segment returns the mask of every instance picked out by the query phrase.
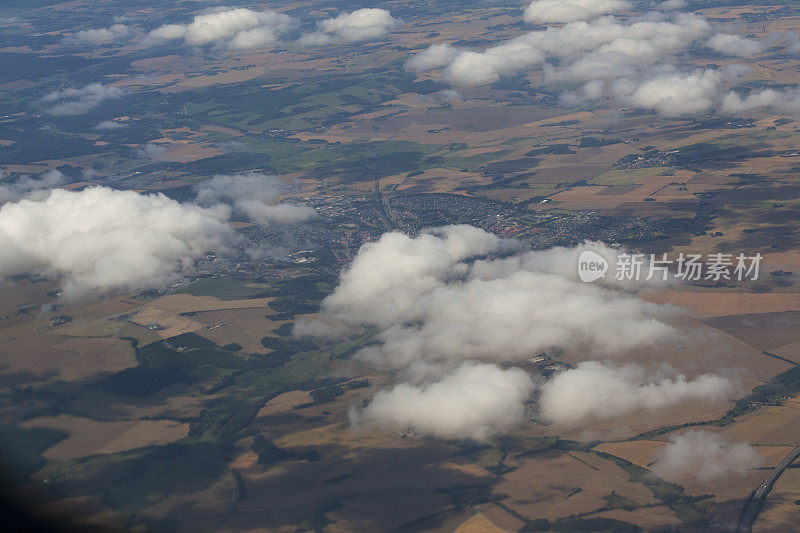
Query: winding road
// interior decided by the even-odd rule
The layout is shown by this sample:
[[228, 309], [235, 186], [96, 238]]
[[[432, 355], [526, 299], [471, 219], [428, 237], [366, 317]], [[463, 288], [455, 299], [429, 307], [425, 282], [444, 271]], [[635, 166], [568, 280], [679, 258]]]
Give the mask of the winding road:
[[771, 472], [767, 478], [756, 488], [750, 496], [740, 516], [737, 530], [741, 533], [749, 533], [752, 529], [754, 522], [763, 508], [767, 498], [775, 483], [782, 474], [800, 455], [800, 446], [793, 449]]

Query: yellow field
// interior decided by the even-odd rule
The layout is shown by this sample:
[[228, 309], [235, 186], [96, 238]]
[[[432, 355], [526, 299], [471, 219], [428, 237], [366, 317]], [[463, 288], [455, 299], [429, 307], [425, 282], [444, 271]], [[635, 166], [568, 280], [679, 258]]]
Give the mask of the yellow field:
[[612, 420], [588, 424], [579, 429], [571, 428], [557, 428], [549, 425], [549, 435], [560, 435], [581, 440], [630, 438], [641, 433], [666, 426], [715, 419], [727, 412], [733, 404], [730, 402], [725, 401], [710, 403], [687, 402], [654, 412], [648, 411], [641, 411]]
[[493, 503], [488, 503], [475, 506], [475, 510], [482, 513], [485, 516], [496, 526], [508, 531], [517, 531], [521, 530], [525, 523], [505, 510]]
[[[769, 352], [796, 362], [800, 363], [800, 340], [780, 347], [771, 349]], [[797, 407], [800, 407], [800, 403], [798, 403]]]
[[33, 334], [29, 329], [27, 334], [22, 334], [13, 339], [0, 342], [0, 359], [4, 360], [4, 372], [14, 372], [29, 373], [38, 380], [45, 381], [60, 379], [71, 380], [83, 378], [105, 372], [116, 372], [136, 364], [132, 348], [127, 342], [109, 338], [72, 339], [46, 334]]
[[264, 308], [254, 308], [250, 309], [237, 309], [221, 310], [204, 312], [192, 318], [206, 327], [196, 333], [220, 345], [236, 342], [243, 347], [243, 352], [250, 353], [269, 353], [268, 349], [263, 347], [260, 342], [264, 336], [271, 335], [273, 330], [285, 322], [273, 321], [266, 318]]
[[203, 324], [171, 312], [152, 307], [146, 307], [129, 320], [134, 323], [142, 326], [155, 325], [159, 325], [165, 327], [165, 329], [155, 331], [161, 338], [166, 339], [179, 335], [199, 330], [203, 328]]
[[594, 518], [610, 518], [627, 522], [634, 523], [645, 529], [659, 529], [663, 528], [668, 530], [674, 528], [676, 524], [681, 524], [680, 520], [670, 508], [666, 506], [658, 506], [633, 510], [631, 511], [620, 509], [602, 512], [591, 515]]
[[[537, 121], [525, 124], [528, 127], [538, 127], [547, 126], [552, 124], [576, 120], [582, 123], [597, 117], [597, 113], [585, 111], [581, 112], [561, 115], [547, 119]], [[564, 126], [555, 126], [559, 128]]]
[[232, 309], [265, 308], [273, 298], [260, 298], [236, 300], [221, 300], [212, 296], [195, 296], [188, 294], [174, 294], [161, 297], [149, 303], [147, 307], [155, 307], [166, 311], [170, 311], [176, 313], [197, 312]]
[[732, 440], [748, 442], [752, 444], [794, 446], [800, 441], [800, 408], [785, 406], [768, 406], [738, 418], [735, 423], [724, 428], [722, 433]]
[[649, 291], [639, 295], [642, 299], [661, 304], [665, 303], [689, 309], [695, 317], [700, 318], [787, 311], [800, 309], [800, 298], [797, 294], [787, 293], [762, 293], [740, 292], [702, 291], [690, 291], [670, 289], [666, 290]]
[[568, 454], [556, 451], [545, 451], [531, 456], [519, 458], [513, 457], [506, 459], [505, 463], [518, 469], [504, 475], [494, 491], [510, 495], [504, 503], [516, 512], [530, 519], [544, 518], [553, 519], [574, 514], [590, 512], [604, 507], [607, 503], [602, 497], [612, 492], [641, 504], [655, 503], [652, 493], [642, 485], [628, 482], [629, 476], [613, 463], [595, 457], [588, 462], [589, 454]]
[[275, 444], [281, 447], [287, 447], [335, 445], [350, 448], [360, 448], [371, 447], [391, 442], [398, 443], [402, 441], [395, 431], [373, 432], [352, 432], [348, 423], [342, 422], [293, 433], [274, 440]]
[[290, 410], [295, 406], [313, 401], [313, 399], [307, 391], [296, 390], [281, 394], [267, 402], [257, 413], [256, 418], [271, 415]]
[[118, 337], [130, 337], [136, 339], [138, 342], [139, 346], [144, 346], [151, 343], [163, 340], [161, 336], [155, 331], [131, 322], [125, 322], [118, 333]]
[[104, 337], [117, 336], [123, 326], [123, 322], [117, 321], [111, 321], [107, 319], [99, 319], [97, 320], [73, 322], [67, 325], [60, 327], [56, 330], [58, 334], [71, 337]]
[[[652, 167], [640, 169], [630, 170], [617, 169], [606, 172], [594, 178], [591, 182], [598, 185], [620, 186], [625, 185], [640, 184], [653, 177], [661, 175], [670, 169], [670, 167]], [[670, 176], [672, 181], [676, 181], [674, 176]]]
[[127, 341], [114, 338], [71, 338], [54, 345], [56, 349], [76, 354], [80, 357], [69, 368], [61, 372], [65, 377], [70, 374], [77, 375], [90, 375], [98, 371], [98, 363], [102, 364], [102, 372], [117, 372], [137, 365], [133, 349]]
[[455, 531], [455, 533], [507, 533], [507, 531], [496, 526], [484, 515], [481, 513], [477, 513], [459, 526]]
[[114, 422], [100, 422], [85, 418], [69, 415], [60, 415], [56, 417], [42, 417], [21, 423], [25, 427], [49, 427], [70, 431], [70, 436], [45, 451], [42, 455], [47, 459], [59, 461], [68, 460], [95, 454], [110, 454], [151, 445], [168, 443], [188, 436], [189, 424], [168, 420], [149, 420]]
[[[264, 352], [259, 342], [262, 337], [281, 324], [274, 324], [264, 317], [267, 304], [272, 298], [232, 300], [221, 300], [211, 296], [195, 296], [187, 294], [176, 294], [161, 297], [143, 307], [130, 321], [141, 326], [156, 324], [167, 327], [162, 330], [152, 330], [158, 337], [165, 339], [189, 332], [199, 332], [204, 336], [219, 344], [238, 342], [249, 352]], [[190, 318], [179, 315], [187, 312], [201, 312], [202, 316]]]
[[769, 467], [774, 467], [790, 453], [794, 448], [794, 446], [782, 446], [778, 445], [776, 446], [758, 446], [754, 448], [764, 457], [764, 466]]

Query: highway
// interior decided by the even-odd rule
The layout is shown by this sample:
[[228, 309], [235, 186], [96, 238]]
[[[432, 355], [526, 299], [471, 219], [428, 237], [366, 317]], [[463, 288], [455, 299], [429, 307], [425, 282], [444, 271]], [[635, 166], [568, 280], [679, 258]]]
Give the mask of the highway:
[[387, 231], [391, 231], [395, 229], [395, 225], [392, 219], [387, 195], [382, 195], [380, 187], [379, 158], [378, 154], [371, 149], [365, 147], [365, 150], [372, 154], [375, 159], [374, 182], [374, 196], [376, 203], [376, 210]]
[[737, 531], [741, 533], [750, 533], [756, 519], [763, 508], [769, 493], [777, 480], [782, 474], [800, 455], [800, 446], [793, 449], [771, 472], [767, 478], [755, 489], [749, 498], [740, 516]]

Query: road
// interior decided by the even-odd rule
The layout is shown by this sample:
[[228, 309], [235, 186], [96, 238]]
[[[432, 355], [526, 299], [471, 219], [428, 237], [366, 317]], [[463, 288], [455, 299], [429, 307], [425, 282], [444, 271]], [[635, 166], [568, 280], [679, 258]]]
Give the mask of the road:
[[740, 533], [749, 533], [752, 529], [754, 522], [763, 508], [767, 498], [775, 483], [782, 474], [800, 455], [800, 445], [792, 450], [772, 471], [766, 479], [753, 491], [744, 508], [740, 517], [737, 529]]
[[387, 231], [391, 231], [396, 228], [392, 219], [387, 196], [382, 194], [380, 187], [379, 156], [370, 148], [365, 148], [365, 150], [372, 154], [375, 159], [374, 182], [374, 196], [376, 203], [376, 207], [378, 214], [382, 221]]

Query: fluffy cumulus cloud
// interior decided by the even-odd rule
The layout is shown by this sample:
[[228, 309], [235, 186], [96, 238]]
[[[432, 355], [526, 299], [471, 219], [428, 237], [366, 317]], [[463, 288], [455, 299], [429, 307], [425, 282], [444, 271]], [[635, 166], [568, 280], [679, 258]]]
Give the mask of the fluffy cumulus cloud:
[[721, 108], [723, 112], [734, 113], [746, 112], [756, 110], [770, 110], [778, 112], [796, 114], [800, 113], [800, 87], [792, 87], [783, 89], [766, 89], [752, 92], [746, 96], [742, 97], [733, 92], [729, 92], [723, 100]]
[[[796, 112], [791, 91], [765, 91], [745, 101], [735, 95], [726, 95], [735, 80], [751, 70], [742, 63], [729, 65], [724, 69], [690, 69], [680, 66], [688, 50], [710, 49], [732, 57], [751, 58], [763, 53], [769, 46], [777, 46], [790, 53], [800, 52], [800, 39], [791, 33], [776, 35], [759, 40], [750, 39], [731, 33], [720, 32], [701, 14], [676, 11], [684, 6], [681, 0], [649, 3], [655, 10], [631, 16], [618, 16], [613, 14], [632, 6], [621, 0], [534, 0], [526, 10], [526, 20], [539, 23], [562, 23], [531, 32], [480, 50], [454, 47], [446, 43], [437, 43], [409, 58], [405, 64], [408, 71], [418, 73], [440, 70], [443, 80], [459, 86], [479, 86], [495, 82], [503, 77], [533, 70], [539, 71], [545, 85], [574, 84], [560, 96], [564, 105], [585, 105], [596, 100], [613, 99], [620, 105], [652, 110], [666, 116], [679, 116], [724, 110], [767, 108], [782, 112]], [[778, 97], [789, 98], [789, 102], [779, 106]]]
[[623, 98], [632, 105], [641, 108], [653, 109], [667, 116], [674, 116], [699, 113], [709, 110], [714, 106], [722, 78], [719, 72], [712, 70], [700, 70], [690, 73], [678, 73], [662, 76], [645, 81], [639, 85], [628, 95]]
[[601, 15], [629, 9], [632, 5], [624, 0], [533, 0], [525, 10], [524, 17], [527, 22], [538, 23], [565, 23], [596, 18]]
[[642, 410], [655, 411], [688, 400], [703, 402], [725, 400], [732, 391], [732, 383], [727, 378], [708, 374], [689, 380], [684, 376], [669, 369], [653, 372], [636, 365], [619, 365], [590, 361], [579, 364], [574, 368], [557, 374], [542, 386], [540, 401], [542, 414], [545, 418], [558, 424], [573, 425], [589, 420], [601, 420], [621, 418], [631, 413]]
[[533, 388], [533, 381], [527, 373], [518, 369], [504, 370], [493, 365], [479, 364], [464, 364], [439, 381], [418, 386], [402, 383], [390, 390], [379, 392], [364, 411], [360, 413], [352, 412], [356, 423], [371, 423], [392, 428], [409, 429], [422, 433], [445, 438], [469, 438], [477, 440], [484, 440], [495, 434], [509, 431], [522, 420], [525, 413], [525, 401]]
[[64, 38], [63, 43], [69, 45], [97, 45], [114, 43], [122, 41], [130, 37], [133, 32], [129, 26], [122, 24], [115, 24], [107, 28], [84, 30], [79, 31]]
[[212, 205], [222, 203], [232, 206], [234, 210], [246, 216], [252, 221], [260, 224], [275, 223], [296, 223], [316, 217], [316, 212], [311, 206], [291, 203], [276, 203], [280, 197], [287, 193], [287, 186], [278, 177], [259, 173], [248, 173], [250, 174], [218, 175], [197, 186], [197, 202], [203, 205]]
[[66, 297], [79, 297], [87, 292], [117, 289], [135, 289], [159, 287], [176, 276], [179, 268], [190, 266], [192, 259], [215, 247], [222, 247], [233, 239], [233, 232], [226, 223], [228, 212], [225, 208], [206, 209], [193, 205], [180, 204], [162, 195], [141, 195], [131, 191], [118, 191], [97, 186], [78, 192], [55, 189], [43, 199], [29, 198], [0, 206], [0, 246], [5, 251], [0, 257], [0, 277], [34, 271], [62, 279]]
[[407, 71], [420, 73], [444, 67], [451, 63], [459, 53], [458, 49], [448, 44], [434, 44], [422, 52], [412, 57], [406, 62], [405, 67]]
[[341, 274], [341, 281], [335, 292], [325, 300], [324, 305], [327, 313], [341, 318], [350, 323], [370, 323], [386, 328], [401, 320], [410, 313], [421, 297], [441, 286], [462, 261], [472, 256], [485, 255], [498, 250], [504, 242], [494, 235], [470, 226], [450, 226], [413, 238], [398, 232], [384, 234], [378, 242], [365, 244], [349, 268]]
[[68, 179], [58, 170], [51, 170], [37, 176], [30, 176], [24, 175], [12, 181], [4, 179], [4, 175], [0, 171], [0, 203], [7, 202], [17, 201], [23, 198], [41, 198], [49, 194], [50, 189], [66, 184]]
[[577, 258], [582, 249], [591, 249], [610, 254], [617, 252], [592, 244], [573, 249], [558, 248], [543, 252], [530, 252], [510, 257], [480, 260], [468, 264], [465, 259], [506, 251], [512, 243], [470, 226], [451, 226], [414, 238], [398, 233], [385, 234], [378, 242], [365, 245], [349, 269], [342, 274], [340, 285], [323, 303], [324, 312], [346, 323], [380, 327], [379, 344], [363, 349], [358, 356], [380, 367], [404, 368], [416, 366], [424, 353], [424, 364], [476, 359], [497, 361], [521, 360], [554, 346], [568, 347], [606, 353], [625, 351], [675, 335], [676, 331], [666, 323], [669, 311], [618, 292], [580, 282], [577, 278]]
[[341, 14], [334, 18], [323, 20], [318, 23], [318, 31], [301, 36], [299, 43], [308, 46], [347, 42], [356, 42], [374, 39], [384, 36], [400, 22], [389, 13], [385, 9], [370, 8], [365, 8]]
[[201, 48], [208, 47], [220, 49], [250, 49], [272, 45], [280, 41], [282, 37], [295, 27], [295, 22], [290, 16], [271, 11], [256, 11], [245, 8], [218, 8], [197, 15], [191, 23], [164, 25], [151, 31], [142, 42], [147, 45], [154, 45], [176, 40], [182, 40], [189, 46]]
[[120, 98], [125, 94], [123, 90], [117, 87], [94, 83], [79, 89], [72, 88], [51, 92], [42, 98], [41, 102], [48, 106], [48, 112], [53, 115], [60, 116], [69, 116], [83, 114], [97, 107], [106, 101]]
[[737, 57], [752, 57], [763, 52], [764, 48], [762, 44], [758, 41], [732, 34], [718, 33], [709, 39], [706, 44], [715, 51], [727, 55]]
[[654, 472], [669, 479], [694, 477], [702, 482], [706, 482], [744, 474], [753, 469], [761, 466], [764, 461], [763, 456], [747, 443], [731, 442], [718, 433], [698, 430], [691, 430], [672, 437], [653, 467]]
[[699, 69], [689, 72], [676, 71], [668, 67], [654, 71], [649, 76], [638, 79], [622, 78], [615, 80], [595, 80], [587, 82], [583, 87], [576, 91], [562, 95], [561, 99], [564, 104], [579, 104], [587, 100], [592, 100], [607, 96], [614, 97], [618, 102], [627, 106], [653, 110], [664, 116], [673, 117], [692, 115], [711, 111], [722, 106], [721, 94], [724, 84], [742, 76], [748, 69], [738, 64], [722, 69]]
[[[294, 39], [299, 23], [291, 16], [271, 11], [255, 11], [250, 9], [224, 7], [205, 11], [197, 16], [189, 24], [167, 24], [153, 30], [143, 39], [143, 44], [153, 46], [180, 39], [190, 47], [228, 50], [242, 50], [266, 47]], [[318, 30], [300, 35], [297, 43], [303, 46], [311, 46], [364, 41], [384, 36], [400, 22], [386, 10], [374, 8], [366, 8], [343, 14], [317, 22]]]
[[[594, 251], [613, 264], [621, 251], [590, 242], [576, 248], [555, 248], [544, 251], [524, 251], [516, 241], [505, 240], [472, 226], [451, 226], [430, 230], [414, 237], [395, 232], [384, 234], [377, 242], [365, 244], [349, 268], [342, 272], [338, 288], [322, 302], [322, 317], [356, 328], [376, 328], [375, 343], [360, 350], [355, 357], [380, 369], [397, 369], [401, 384], [377, 397], [363, 412], [353, 414], [358, 421], [413, 429], [433, 435], [482, 437], [507, 430], [520, 421], [531, 385], [530, 378], [522, 379], [522, 370], [502, 370], [500, 364], [524, 361], [534, 355], [557, 348], [603, 357], [618, 356], [652, 344], [680, 342], [682, 336], [673, 324], [677, 311], [645, 302], [627, 293], [631, 282], [616, 284], [612, 279], [602, 286], [579, 281], [577, 265], [581, 252]], [[716, 382], [712, 376], [700, 378], [695, 383], [675, 374], [656, 383], [657, 394], [699, 398], [717, 397], [707, 392]], [[607, 367], [614, 378], [608, 390], [625, 383], [633, 396], [648, 385], [631, 369]], [[448, 418], [452, 403], [442, 400], [451, 392], [474, 412], [479, 404], [487, 407], [473, 420], [459, 414]], [[622, 401], [609, 395], [609, 411], [642, 401], [643, 395]], [[475, 397], [470, 397], [463, 383], [481, 381], [475, 376], [486, 376], [486, 387], [475, 387]], [[314, 322], [297, 326], [296, 334], [312, 333], [322, 327]], [[647, 407], [654, 409], [670, 404], [670, 400], [651, 400]], [[496, 383], [510, 381], [508, 394], [500, 395]]]
[[483, 52], [463, 51], [456, 56], [448, 66], [445, 72], [445, 78], [458, 85], [481, 85], [495, 82], [499, 80], [501, 76], [512, 74], [532, 65], [542, 63], [546, 56], [542, 50], [525, 42], [517, 41], [490, 48]]
[[[660, 16], [625, 21], [611, 17], [603, 17], [589, 22], [580, 21], [529, 33], [478, 52], [454, 48], [445, 44], [434, 45], [408, 60], [407, 69], [414, 72], [424, 72], [435, 69], [443, 69], [444, 78], [454, 84], [472, 86], [494, 82], [503, 76], [541, 66], [545, 69], [545, 78], [547, 82], [574, 81], [618, 80], [628, 78], [634, 83], [640, 78], [650, 74], [658, 62], [683, 50], [693, 42], [710, 34], [710, 25], [702, 16], [679, 13], [665, 18]], [[549, 58], [557, 59], [560, 66], [555, 69], [544, 62]]]

